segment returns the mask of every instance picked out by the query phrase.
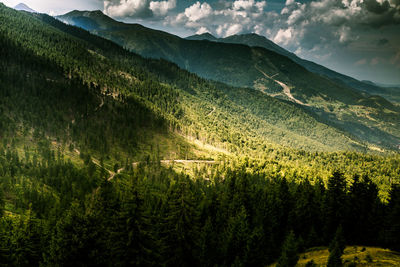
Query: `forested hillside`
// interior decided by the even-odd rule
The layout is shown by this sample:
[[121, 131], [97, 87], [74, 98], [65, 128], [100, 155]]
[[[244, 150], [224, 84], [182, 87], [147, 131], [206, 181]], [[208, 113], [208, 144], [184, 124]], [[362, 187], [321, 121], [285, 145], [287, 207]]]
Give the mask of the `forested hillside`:
[[[382, 96], [389, 96], [371, 89], [375, 87], [359, 82], [355, 87], [347, 85], [347, 80], [355, 80], [344, 75], [346, 83], [324, 73], [335, 73], [321, 66], [316, 73], [311, 72], [306, 68], [314, 64], [300, 59], [274, 45], [269, 41], [267, 46], [263, 41], [256, 47], [252, 47], [254, 35], [234, 36], [222, 39], [214, 39], [207, 37], [214, 41], [202, 40], [189, 40], [164, 32], [150, 29], [137, 24], [129, 24], [118, 22], [105, 15], [100, 11], [73, 11], [57, 18], [72, 25], [76, 25], [115, 42], [128, 49], [148, 58], [161, 58], [174, 62], [180, 67], [195, 73], [202, 77], [226, 83], [235, 86], [254, 88], [268, 95], [295, 103], [331, 125], [347, 132], [365, 142], [389, 149], [396, 149], [400, 139], [400, 108], [394, 105]], [[366, 87], [360, 89], [360, 84]], [[382, 95], [377, 97], [371, 94]], [[256, 37], [258, 45], [260, 40]]]
[[[383, 96], [390, 101], [399, 102], [400, 90], [392, 90], [376, 85], [376, 84], [360, 81], [317, 64], [311, 61], [305, 60], [286, 50], [264, 37], [257, 34], [244, 34], [234, 35], [223, 38], [217, 38], [208, 33], [190, 36], [184, 39], [193, 40], [209, 40], [209, 41], [247, 45], [251, 47], [262, 47], [268, 50], [270, 50], [289, 58], [309, 71], [326, 77], [340, 84], [351, 87], [360, 91], [370, 94]], [[86, 27], [83, 24], [82, 27]]]
[[337, 240], [343, 240], [347, 245], [360, 244], [386, 247], [399, 251], [400, 158], [397, 152], [373, 153], [367, 148], [372, 145], [326, 122], [311, 112], [291, 102], [273, 98], [250, 88], [238, 88], [200, 78], [167, 61], [145, 59], [89, 32], [63, 23], [47, 15], [14, 11], [0, 3], [0, 265], [16, 266], [263, 266], [278, 261], [284, 266], [290, 266], [299, 253], [316, 246], [337, 246]]
[[[223, 84], [207, 81], [180, 69], [175, 65], [165, 61], [153, 60], [146, 60], [121, 48], [113, 43], [89, 34], [85, 31], [64, 24], [46, 15], [29, 15], [17, 13], [14, 17], [5, 17], [3, 21], [4, 29], [9, 37], [44, 58], [55, 62], [62, 70], [67, 77], [78, 77], [84, 83], [97, 89], [98, 94], [114, 96], [114, 99], [138, 99], [142, 104], [166, 120], [168, 126], [186, 135], [192, 136], [231, 151], [240, 149], [242, 154], [248, 149], [257, 150], [267, 144], [277, 144], [316, 150], [351, 149], [361, 149], [362, 145], [348, 134], [325, 124], [300, 107], [274, 99], [254, 90], [229, 87]], [[27, 31], [37, 31], [38, 26], [41, 30], [35, 35], [27, 34]], [[250, 103], [249, 99], [256, 99]]]

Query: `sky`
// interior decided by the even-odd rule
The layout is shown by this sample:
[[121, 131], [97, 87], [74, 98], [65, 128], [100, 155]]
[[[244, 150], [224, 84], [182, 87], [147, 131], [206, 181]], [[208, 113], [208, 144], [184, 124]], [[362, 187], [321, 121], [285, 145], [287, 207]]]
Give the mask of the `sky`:
[[[184, 37], [190, 35], [208, 32], [218, 37], [224, 37], [235, 34], [254, 33], [265, 36], [279, 45], [305, 59], [310, 60], [339, 72], [361, 80], [366, 80], [386, 84], [400, 84], [400, 0], [238, 0], [208, 0], [202, 1], [190, 0], [47, 0], [23, 0], [23, 2], [36, 11], [53, 15], [63, 14], [74, 9], [83, 10], [101, 10], [106, 14], [120, 21], [140, 23], [146, 26], [163, 30]], [[4, 0], [5, 5], [12, 6], [17, 4], [22, 0]]]

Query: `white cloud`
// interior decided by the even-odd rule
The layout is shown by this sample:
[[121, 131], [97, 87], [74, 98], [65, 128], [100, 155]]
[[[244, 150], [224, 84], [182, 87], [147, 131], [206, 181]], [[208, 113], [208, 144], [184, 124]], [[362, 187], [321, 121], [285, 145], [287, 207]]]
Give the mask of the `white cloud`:
[[289, 29], [280, 29], [275, 36], [273, 40], [275, 43], [283, 45], [286, 45], [291, 41], [292, 37], [292, 32], [291, 28], [287, 28]]
[[149, 7], [155, 16], [165, 16], [168, 12], [176, 7], [176, 0], [170, 0], [166, 1], [154, 1], [150, 2], [150, 6]]
[[254, 0], [237, 0], [233, 3], [232, 8], [234, 10], [239, 10], [243, 9], [244, 10], [248, 10], [254, 6]]
[[202, 3], [196, 2], [192, 5], [188, 7], [182, 12], [176, 15], [166, 17], [165, 25], [182, 26], [192, 30], [195, 32], [202, 32], [204, 27], [211, 33], [220, 36], [226, 36], [236, 34], [244, 31], [247, 32], [256, 32], [260, 33], [265, 32], [267, 21], [272, 22], [272, 17], [269, 13], [265, 13], [266, 1], [246, 0], [238, 0], [231, 2], [224, 2], [224, 4], [218, 8], [214, 8], [206, 2]]
[[128, 17], [133, 18], [156, 18], [165, 16], [168, 12], [176, 7], [176, 0], [157, 1], [145, 0], [108, 0], [104, 2], [104, 13], [112, 17], [120, 18], [124, 18]]
[[123, 17], [147, 17], [151, 16], [150, 9], [149, 10], [150, 0], [120, 0], [120, 2], [108, 1], [104, 1], [104, 13], [110, 16], [122, 18]]
[[225, 35], [227, 36], [234, 35], [241, 32], [243, 28], [242, 25], [238, 24], [232, 24], [234, 25], [230, 25], [226, 31]]
[[204, 2], [205, 3], [200, 4], [200, 2], [196, 2], [196, 3], [189, 7], [185, 9], [184, 13], [188, 20], [188, 21], [195, 22], [201, 19], [208, 17], [213, 11], [211, 7], [208, 3]]
[[286, 0], [286, 1], [285, 5], [288, 6], [293, 4], [296, 2], [293, 0]]
[[337, 32], [337, 36], [339, 36], [339, 42], [343, 44], [347, 43], [353, 40], [354, 40], [354, 38], [351, 34], [351, 30], [350, 27], [346, 26], [341, 26]]
[[200, 27], [199, 30], [197, 30], [196, 34], [198, 34], [201, 35], [199, 34], [209, 33], [208, 29], [205, 27]]

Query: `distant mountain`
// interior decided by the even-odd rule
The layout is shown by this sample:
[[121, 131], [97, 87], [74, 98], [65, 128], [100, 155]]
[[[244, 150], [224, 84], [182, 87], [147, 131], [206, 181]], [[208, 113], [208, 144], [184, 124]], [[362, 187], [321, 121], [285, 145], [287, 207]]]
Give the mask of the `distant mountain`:
[[[398, 100], [390, 94], [389, 95], [380, 87], [392, 87], [390, 86], [383, 86], [370, 82], [371, 83], [366, 83], [324, 67], [311, 61], [305, 60], [279, 46], [270, 40], [263, 36], [258, 35], [254, 33], [248, 34], [233, 35], [225, 38], [217, 38], [211, 35], [193, 35], [185, 38], [189, 40], [202, 40], [204, 39], [217, 42], [244, 44], [253, 47], [262, 47], [285, 56], [314, 73], [324, 76], [337, 82], [351, 87], [358, 90], [372, 94], [375, 94], [383, 96], [390, 100]], [[398, 96], [400, 99], [400, 92]]]
[[[163, 59], [173, 62], [180, 67], [205, 78], [221, 82], [238, 87], [254, 88], [268, 95], [285, 100], [301, 107], [317, 118], [337, 128], [350, 133], [361, 140], [388, 147], [393, 147], [399, 143], [400, 137], [400, 108], [382, 97], [370, 94], [366, 90], [360, 90], [348, 85], [341, 80], [310, 71], [293, 60], [294, 56], [282, 55], [289, 53], [265, 38], [253, 34], [228, 37], [225, 41], [221, 41], [209, 34], [205, 34], [191, 38], [200, 40], [189, 40], [164, 32], [147, 28], [137, 24], [127, 24], [115, 21], [98, 11], [74, 11], [56, 18], [69, 24], [78, 26], [100, 36], [115, 42], [129, 50], [148, 58]], [[366, 87], [381, 88], [365, 84], [349, 77], [337, 73], [309, 61], [309, 65], [346, 79]], [[234, 101], [247, 102], [241, 96]], [[249, 44], [233, 43], [231, 42], [245, 42]]]
[[217, 38], [212, 35], [208, 33], [198, 35], [194, 35], [184, 38], [190, 40], [205, 40], [221, 42], [228, 43], [240, 44], [244, 44], [253, 47], [262, 47], [280, 54], [286, 56], [290, 58], [294, 56], [296, 57], [294, 54], [284, 49], [268, 39], [262, 36], [253, 33], [249, 34], [234, 35], [223, 38]]
[[[374, 86], [370, 88], [370, 93], [382, 96], [391, 101], [400, 105], [400, 85], [390, 85], [386, 84], [376, 83], [369, 81], [362, 81], [363, 83]], [[380, 89], [375, 89], [378, 88]]]
[[24, 11], [32, 13], [37, 13], [36, 11], [30, 8], [30, 7], [23, 3], [20, 3], [13, 8], [20, 11]]
[[388, 84], [380, 83], [369, 81], [363, 81], [364, 83], [368, 83], [378, 86], [388, 88], [400, 88], [400, 84]]
[[184, 39], [191, 40], [203, 40], [214, 41], [218, 41], [218, 38], [215, 37], [211, 34], [207, 32], [208, 33], [205, 33], [197, 35], [190, 36]]
[[[187, 40], [168, 33], [147, 28], [137, 24], [127, 24], [115, 21], [99, 11], [73, 11], [57, 18], [66, 23], [80, 27], [113, 41], [128, 49], [146, 57], [155, 58], [162, 58], [175, 63], [181, 67], [206, 78], [227, 83], [234, 86], [250, 87], [259, 89], [282, 90], [281, 86], [267, 76], [274, 76], [280, 81], [293, 87], [293, 93], [303, 101], [312, 96], [322, 94], [330, 98], [337, 99], [341, 101], [350, 102], [357, 101], [364, 96], [358, 91], [336, 84], [326, 79], [311, 73], [282, 54], [284, 50], [265, 38], [261, 39], [275, 49], [263, 49], [260, 44], [256, 47], [240, 44], [232, 44], [235, 40], [239, 43], [240, 36], [228, 38], [224, 41], [209, 42], [205, 40], [220, 40], [207, 33], [196, 37], [200, 40]], [[313, 86], [309, 86], [305, 79], [313, 80]], [[254, 37], [262, 38], [253, 34], [249, 40], [255, 40]]]

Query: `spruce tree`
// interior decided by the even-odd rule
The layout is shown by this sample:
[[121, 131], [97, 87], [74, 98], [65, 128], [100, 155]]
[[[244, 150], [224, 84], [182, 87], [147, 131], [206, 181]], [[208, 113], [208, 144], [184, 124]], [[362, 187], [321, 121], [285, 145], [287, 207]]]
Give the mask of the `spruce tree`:
[[0, 219], [2, 218], [4, 214], [4, 210], [5, 204], [3, 191], [0, 187]]
[[198, 232], [198, 213], [193, 193], [190, 188], [191, 183], [186, 177], [182, 177], [177, 183], [171, 186], [168, 196], [166, 211], [166, 216], [164, 220], [163, 231], [164, 239], [163, 237], [164, 245], [163, 251], [167, 266], [194, 266], [198, 261], [198, 255], [195, 254], [198, 252], [198, 243], [197, 241], [199, 237]]
[[287, 236], [284, 243], [282, 247], [282, 250], [280, 258], [279, 258], [277, 266], [280, 267], [291, 267], [296, 265], [299, 258], [298, 253], [298, 248], [296, 239], [292, 230]]
[[330, 245], [329, 250], [330, 254], [328, 260], [327, 266], [330, 267], [338, 267], [342, 266], [342, 257], [345, 247], [345, 242], [342, 231], [342, 227], [340, 226], [339, 226], [336, 232], [335, 236]]
[[0, 267], [2, 267], [11, 266], [15, 264], [12, 262], [12, 258], [11, 249], [12, 251], [11, 242], [12, 234], [11, 222], [0, 218]]

